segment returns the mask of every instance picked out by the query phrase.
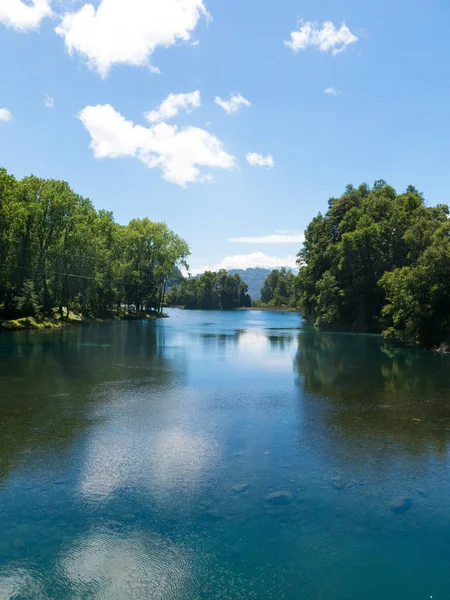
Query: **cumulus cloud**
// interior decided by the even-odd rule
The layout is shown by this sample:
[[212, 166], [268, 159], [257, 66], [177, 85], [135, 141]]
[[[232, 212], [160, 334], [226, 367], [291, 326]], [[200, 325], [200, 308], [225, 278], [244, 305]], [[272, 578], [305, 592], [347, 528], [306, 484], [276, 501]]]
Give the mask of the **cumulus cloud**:
[[290, 255], [283, 257], [269, 256], [259, 251], [256, 251], [249, 254], [243, 255], [236, 255], [224, 258], [220, 263], [213, 265], [199, 267], [191, 269], [191, 274], [196, 275], [208, 271], [217, 271], [221, 269], [238, 269], [257, 268], [257, 267], [274, 269], [272, 268], [286, 267], [297, 268], [297, 259], [295, 255]]
[[44, 18], [52, 15], [52, 11], [50, 5], [50, 0], [32, 0], [31, 3], [26, 3], [21, 0], [0, 0], [0, 23], [18, 30], [27, 31], [37, 29]]
[[11, 111], [5, 108], [0, 108], [0, 121], [9, 121], [13, 118], [12, 117]]
[[150, 58], [157, 47], [170, 47], [178, 41], [190, 41], [191, 35], [202, 16], [209, 17], [202, 0], [101, 0], [97, 10], [92, 4], [86, 3], [78, 11], [66, 14], [55, 31], [64, 38], [66, 47], [70, 53], [76, 52], [86, 58], [90, 67], [97, 70], [102, 77], [106, 77], [112, 66], [116, 64], [139, 66], [150, 66]]
[[155, 123], [175, 117], [179, 114], [180, 109], [183, 109], [189, 112], [201, 106], [201, 98], [200, 91], [197, 90], [191, 93], [170, 94], [161, 104], [158, 108], [144, 114], [145, 118], [151, 123]]
[[324, 90], [324, 94], [328, 95], [337, 96], [341, 95], [342, 93], [341, 91], [334, 89], [336, 88], [329, 87]]
[[228, 101], [224, 100], [217, 96], [215, 98], [215, 103], [225, 110], [229, 114], [235, 114], [244, 106], [248, 108], [252, 106], [251, 102], [245, 99], [240, 93], [236, 95], [232, 95]]
[[54, 99], [53, 97], [46, 94], [44, 98], [44, 103], [45, 107], [50, 109], [54, 107]]
[[247, 153], [246, 158], [247, 162], [252, 166], [256, 166], [261, 167], [266, 166], [272, 168], [274, 167], [274, 160], [272, 155], [263, 156], [263, 155], [257, 153], [251, 152], [252, 153]]
[[211, 180], [211, 174], [202, 172], [201, 168], [219, 168], [230, 169], [235, 166], [235, 158], [225, 151], [220, 140], [206, 130], [195, 127], [180, 128], [161, 122], [149, 127], [139, 126], [126, 119], [110, 105], [86, 106], [78, 116], [92, 137], [91, 147], [96, 158], [136, 157], [150, 168], [159, 168], [162, 172], [165, 180], [184, 186], [188, 183]]
[[304, 243], [304, 232], [290, 232], [282, 230], [265, 236], [249, 236], [230, 238], [228, 241], [240, 243], [259, 244], [269, 244]]
[[358, 42], [358, 37], [352, 33], [348, 27], [343, 23], [339, 29], [330, 21], [324, 22], [321, 27], [317, 23], [300, 21], [298, 24], [298, 30], [291, 32], [291, 39], [283, 43], [295, 52], [311, 47], [318, 49], [324, 52], [331, 51], [333, 55], [340, 54], [348, 45]]

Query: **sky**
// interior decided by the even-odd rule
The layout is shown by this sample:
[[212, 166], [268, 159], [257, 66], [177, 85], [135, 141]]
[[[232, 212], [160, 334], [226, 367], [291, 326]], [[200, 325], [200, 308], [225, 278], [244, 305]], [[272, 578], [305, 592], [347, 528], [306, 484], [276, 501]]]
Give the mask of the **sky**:
[[432, 205], [448, 201], [446, 174], [449, 167], [450, 115], [450, 54], [448, 40], [449, 0], [279, 0], [274, 2], [254, 0], [45, 0], [0, 0], [0, 165], [19, 178], [29, 174], [68, 181], [76, 192], [91, 199], [96, 208], [112, 210], [119, 224], [142, 217], [165, 222], [191, 246], [190, 268], [194, 274], [208, 268], [230, 268], [294, 266], [306, 226], [319, 211], [326, 212], [328, 198], [341, 195], [347, 185], [384, 179], [400, 192], [413, 183]]

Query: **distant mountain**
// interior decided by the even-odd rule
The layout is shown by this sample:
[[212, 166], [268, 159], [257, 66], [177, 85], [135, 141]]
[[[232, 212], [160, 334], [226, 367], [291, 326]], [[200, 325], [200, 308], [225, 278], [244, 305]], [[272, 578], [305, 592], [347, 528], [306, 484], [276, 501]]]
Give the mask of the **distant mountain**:
[[[258, 300], [261, 296], [261, 288], [265, 280], [273, 269], [268, 268], [256, 267], [258, 268], [238, 269], [228, 270], [229, 274], [233, 275], [237, 273], [248, 285], [248, 292], [252, 300]], [[289, 268], [293, 273], [297, 273], [297, 269]]]
[[260, 298], [261, 294], [261, 288], [267, 276], [271, 273], [271, 269], [265, 268], [249, 268], [244, 270], [242, 269], [237, 269], [229, 270], [228, 273], [232, 275], [237, 274], [247, 283], [248, 287], [248, 292], [252, 300], [256, 300]]

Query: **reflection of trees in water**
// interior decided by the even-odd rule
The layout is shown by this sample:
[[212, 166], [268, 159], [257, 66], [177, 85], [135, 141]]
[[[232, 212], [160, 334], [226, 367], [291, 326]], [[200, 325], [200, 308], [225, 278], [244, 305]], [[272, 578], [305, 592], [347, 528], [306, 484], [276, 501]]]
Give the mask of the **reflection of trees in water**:
[[[74, 328], [67, 330], [28, 334], [24, 333], [4, 337], [0, 346], [0, 479], [7, 476], [16, 461], [27, 463], [36, 450], [46, 451], [46, 462], [50, 456], [55, 463], [65, 458], [65, 449], [92, 424], [93, 417], [92, 404], [96, 402], [109, 402], [108, 391], [128, 381], [132, 386], [141, 381], [162, 388], [174, 384], [174, 378], [180, 376], [180, 369], [174, 369], [165, 352], [165, 329], [150, 323], [135, 322]], [[104, 387], [105, 383], [113, 387]]]
[[298, 339], [298, 349], [295, 361], [295, 368], [300, 377], [300, 383], [305, 391], [330, 401], [326, 406], [318, 399], [305, 394], [305, 410], [325, 420], [327, 427], [347, 436], [363, 442], [373, 450], [380, 445], [380, 434], [386, 440], [400, 441], [411, 453], [423, 453], [429, 445], [444, 454], [450, 431], [450, 357], [435, 355], [426, 351], [402, 349], [385, 343], [377, 336], [348, 335], [320, 331], [311, 327], [305, 329]]
[[239, 329], [231, 332], [212, 333], [214, 332], [203, 333], [199, 336], [202, 342], [205, 347], [209, 347], [213, 346], [217, 348], [223, 348], [229, 346], [234, 346], [238, 344], [240, 337], [246, 333], [246, 331]]
[[289, 348], [294, 340], [294, 336], [289, 334], [275, 334], [274, 332], [270, 332], [267, 334], [267, 338], [270, 344], [271, 348], [276, 349], [283, 351]]

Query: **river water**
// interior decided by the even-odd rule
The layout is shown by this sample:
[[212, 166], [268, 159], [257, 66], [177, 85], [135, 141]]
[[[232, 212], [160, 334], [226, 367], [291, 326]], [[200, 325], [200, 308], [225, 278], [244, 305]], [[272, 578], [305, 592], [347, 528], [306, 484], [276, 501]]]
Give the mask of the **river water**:
[[299, 314], [254, 311], [212, 312], [171, 310], [169, 320], [91, 325], [58, 331], [3, 334], [0, 338], [0, 599], [197, 600], [450, 600], [450, 358], [422, 351], [401, 350], [374, 337], [320, 332], [303, 323]]

